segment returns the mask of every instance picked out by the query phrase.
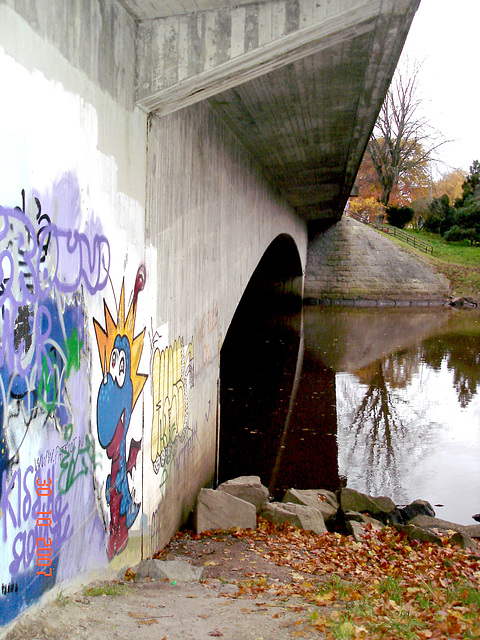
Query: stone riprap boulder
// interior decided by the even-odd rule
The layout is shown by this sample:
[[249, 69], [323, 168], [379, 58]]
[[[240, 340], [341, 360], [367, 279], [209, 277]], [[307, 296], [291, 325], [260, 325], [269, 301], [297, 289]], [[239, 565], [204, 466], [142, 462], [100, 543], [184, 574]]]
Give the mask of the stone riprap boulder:
[[151, 559], [141, 561], [138, 566], [134, 569], [136, 579], [149, 577], [153, 580], [163, 580], [184, 582], [195, 581], [200, 581], [204, 571], [203, 567], [196, 567], [187, 562], [180, 560], [162, 560]]
[[233, 528], [256, 529], [256, 507], [251, 503], [236, 497], [224, 491], [218, 491], [211, 489], [201, 489], [198, 495], [196, 511], [196, 530], [197, 534], [202, 532], [216, 530], [229, 530]]
[[383, 522], [369, 516], [364, 513], [350, 511], [343, 514], [346, 533], [352, 535], [356, 542], [362, 542], [366, 529], [367, 524], [376, 529], [380, 529], [385, 526]]
[[[347, 534], [352, 535], [356, 542], [362, 542], [366, 531], [367, 522], [354, 520], [346, 520], [345, 526]], [[368, 525], [369, 523], [373, 529], [379, 529], [385, 526], [381, 522], [369, 519]]]
[[217, 491], [221, 491], [227, 493], [254, 505], [258, 514], [260, 512], [268, 501], [269, 495], [268, 489], [261, 482], [260, 477], [256, 476], [243, 476], [224, 482], [217, 487]]
[[335, 493], [331, 491], [322, 489], [318, 489], [314, 491], [319, 494], [328, 503], [332, 506], [337, 509], [339, 508], [339, 504]]
[[381, 496], [379, 497], [372, 497], [355, 490], [347, 488], [342, 488], [339, 492], [339, 501], [341, 509], [344, 514], [348, 512], [358, 512], [362, 513], [366, 512], [376, 519], [380, 519], [383, 523], [387, 521], [389, 515], [396, 510], [396, 505], [390, 498]]
[[449, 538], [449, 543], [453, 545], [459, 546], [463, 549], [477, 553], [480, 551], [477, 543], [473, 540], [474, 539], [463, 530], [455, 533]]
[[460, 531], [465, 529], [465, 526], [461, 525], [448, 521], [438, 518], [433, 517], [426, 515], [420, 515], [411, 519], [409, 523], [414, 525], [423, 529], [435, 529], [441, 531], [450, 531], [455, 532]]
[[422, 528], [411, 523], [406, 525], [399, 524], [395, 524], [395, 527], [401, 531], [407, 534], [409, 540], [415, 540], [423, 542], [428, 542], [436, 544], [442, 547], [443, 543], [442, 538], [436, 533], [432, 530]]
[[393, 523], [406, 524], [414, 518], [418, 516], [424, 516], [435, 517], [435, 512], [431, 504], [424, 500], [416, 500], [404, 507], [397, 507], [396, 512], [390, 514], [390, 518]]
[[347, 512], [344, 516], [346, 523], [353, 521], [360, 523], [365, 524], [369, 523], [380, 528], [386, 527], [382, 521], [373, 518], [363, 513], [355, 512]]
[[312, 531], [318, 534], [326, 533], [327, 529], [321, 513], [316, 509], [305, 505], [290, 503], [268, 503], [260, 514], [261, 517], [274, 524], [283, 524], [288, 522], [292, 525], [307, 531]]
[[[405, 532], [410, 540], [415, 540], [432, 542], [442, 547], [445, 535], [449, 535], [448, 542], [453, 545], [457, 545], [468, 551], [479, 552], [479, 547], [473, 538], [480, 538], [480, 526], [476, 525], [462, 525], [441, 519], [428, 515], [417, 515], [409, 520], [405, 525], [395, 523], [395, 526], [400, 530]], [[424, 503], [433, 511], [428, 502], [420, 501], [414, 501], [417, 503]]]
[[325, 523], [331, 520], [335, 519], [339, 506], [334, 493], [323, 490], [299, 490], [292, 488], [286, 492], [282, 502], [298, 504], [312, 507], [321, 513]]
[[465, 530], [469, 536], [475, 539], [480, 539], [480, 525], [465, 525]]

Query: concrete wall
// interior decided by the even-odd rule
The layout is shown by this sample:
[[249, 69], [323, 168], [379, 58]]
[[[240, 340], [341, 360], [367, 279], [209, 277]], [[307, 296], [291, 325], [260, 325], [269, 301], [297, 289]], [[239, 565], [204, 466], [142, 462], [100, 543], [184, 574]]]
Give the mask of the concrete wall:
[[[145, 458], [144, 477], [150, 487], [159, 487], [144, 497], [149, 506], [146, 512], [160, 515], [150, 522], [153, 539], [151, 550], [158, 544], [164, 545], [180, 521], [179, 503], [187, 513], [193, 503], [199, 480], [203, 484], [213, 480], [217, 422], [217, 389], [220, 349], [239, 300], [265, 250], [280, 233], [287, 233], [296, 241], [303, 263], [306, 250], [305, 225], [260, 177], [251, 159], [207, 103], [202, 103], [163, 118], [152, 117], [149, 124], [148, 158], [147, 217], [146, 232], [147, 256], [158, 291], [152, 350], [154, 362], [152, 370], [153, 406], [146, 409], [145, 450], [151, 452], [151, 459]], [[170, 377], [170, 387], [163, 387], [159, 379], [175, 359], [177, 351], [178, 355], [176, 374]]]
[[[46, 1], [0, 3], [0, 76], [3, 80], [0, 107], [0, 339], [0, 626], [45, 594], [54, 595], [68, 584], [134, 564], [164, 544], [191, 508], [197, 488], [211, 479], [214, 466], [219, 348], [241, 294], [264, 251], [275, 237], [285, 232], [295, 239], [304, 265], [306, 249], [306, 228], [258, 176], [255, 165], [205, 104], [158, 121], [132, 106], [135, 24], [115, 3]], [[65, 18], [72, 10], [73, 26]]]

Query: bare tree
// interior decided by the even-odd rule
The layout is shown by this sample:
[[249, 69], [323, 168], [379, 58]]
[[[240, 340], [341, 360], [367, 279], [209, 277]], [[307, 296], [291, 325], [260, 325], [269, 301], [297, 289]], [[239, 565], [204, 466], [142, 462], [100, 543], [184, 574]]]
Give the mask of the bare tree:
[[434, 151], [445, 142], [440, 136], [439, 132], [420, 113], [421, 102], [418, 85], [420, 65], [416, 63], [411, 73], [407, 65], [398, 68], [383, 104], [367, 148], [369, 153], [382, 190], [380, 201], [387, 206], [394, 187], [403, 180], [410, 181], [416, 174], [420, 182], [430, 175], [430, 165], [433, 159]]

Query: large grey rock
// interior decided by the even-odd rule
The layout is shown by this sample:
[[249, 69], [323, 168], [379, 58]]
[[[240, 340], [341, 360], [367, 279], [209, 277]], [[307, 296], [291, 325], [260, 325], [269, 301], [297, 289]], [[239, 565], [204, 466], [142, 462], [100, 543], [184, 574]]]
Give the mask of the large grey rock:
[[222, 491], [241, 499], [254, 505], [258, 514], [262, 510], [263, 506], [268, 502], [269, 494], [267, 487], [264, 486], [258, 476], [242, 476], [223, 483], [217, 487], [217, 491]]
[[346, 526], [347, 533], [353, 536], [354, 540], [357, 542], [362, 542], [364, 535], [365, 531], [364, 524], [356, 521], [350, 520], [352, 521], [347, 521]]
[[235, 497], [224, 491], [217, 491], [210, 489], [201, 489], [198, 495], [196, 514], [196, 532], [199, 533], [206, 531], [217, 530], [229, 530], [237, 527], [247, 529], [256, 529], [256, 509], [254, 505], [250, 503]]
[[451, 533], [449, 541], [453, 544], [459, 545], [463, 548], [474, 550], [478, 550], [478, 547], [472, 538], [480, 537], [480, 526], [474, 525], [462, 525], [441, 519], [425, 515], [419, 515], [409, 521], [407, 525], [394, 524], [397, 528], [407, 533], [410, 539], [415, 539], [423, 541], [431, 541], [441, 545], [442, 543], [441, 533]]
[[392, 512], [396, 509], [395, 503], [389, 497], [372, 497], [352, 489], [344, 488], [340, 492], [340, 496], [339, 500], [341, 509], [345, 513], [349, 511], [362, 512], [366, 512], [375, 517], [379, 517], [383, 520]]
[[329, 504], [336, 509], [340, 508], [336, 496], [334, 492], [323, 489], [318, 489], [314, 491], [320, 496]]
[[[338, 504], [333, 493], [319, 490], [306, 490], [288, 489], [282, 501], [284, 503], [290, 503], [299, 504], [312, 507], [321, 513], [324, 520], [326, 522], [331, 519], [335, 518], [338, 508]], [[325, 493], [330, 493], [332, 497], [330, 497], [330, 503], [324, 494]], [[336, 507], [331, 504], [332, 500], [336, 503]]]
[[465, 530], [470, 537], [473, 538], [480, 538], [480, 524], [476, 524], [478, 525], [467, 525], [465, 526]]
[[428, 501], [422, 500], [416, 500], [404, 507], [398, 509], [401, 518], [405, 523], [420, 515], [424, 515], [432, 517], [435, 517], [435, 512], [432, 506]]
[[344, 513], [347, 530], [348, 530], [348, 523], [353, 521], [360, 523], [365, 524], [369, 523], [375, 526], [380, 528], [384, 528], [384, 523], [367, 515], [363, 513], [355, 512], [347, 512], [345, 515]]
[[149, 577], [156, 580], [183, 581], [198, 581], [202, 578], [203, 572], [203, 567], [196, 567], [182, 560], [159, 560], [152, 559], [141, 561], [135, 570], [136, 575], [136, 579]]
[[[360, 543], [363, 541], [366, 531], [366, 522], [361, 522], [354, 520], [348, 520], [346, 523], [346, 529], [348, 534], [352, 535], [355, 541]], [[384, 525], [377, 521], [373, 521], [372, 524], [373, 528], [381, 529]]]
[[479, 554], [480, 549], [477, 543], [464, 531], [458, 531], [449, 538], [449, 543], [453, 545], [459, 546], [463, 549], [469, 550]]
[[413, 524], [414, 526], [419, 527], [423, 529], [437, 529], [443, 531], [459, 531], [466, 530], [466, 526], [447, 521], [437, 518], [425, 515], [420, 515], [410, 520], [409, 524]]
[[401, 525], [399, 524], [395, 525], [398, 529], [406, 533], [410, 540], [417, 540], [423, 542], [430, 542], [438, 545], [443, 546], [442, 538], [433, 531], [419, 527], [410, 523], [407, 525]]
[[265, 519], [275, 524], [283, 524], [287, 522], [304, 530], [310, 530], [318, 534], [322, 534], [327, 532], [324, 520], [321, 514], [317, 509], [304, 505], [289, 503], [271, 503], [265, 505], [264, 510], [259, 514]]

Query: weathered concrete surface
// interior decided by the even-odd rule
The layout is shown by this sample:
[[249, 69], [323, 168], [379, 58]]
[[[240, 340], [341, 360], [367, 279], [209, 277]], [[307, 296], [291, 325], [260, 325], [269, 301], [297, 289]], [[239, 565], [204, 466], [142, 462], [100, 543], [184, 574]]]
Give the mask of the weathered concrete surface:
[[313, 300], [349, 301], [354, 303], [374, 306], [379, 300], [382, 305], [428, 304], [440, 304], [447, 298], [449, 291], [449, 281], [441, 274], [437, 274], [428, 263], [404, 250], [386, 236], [350, 218], [344, 218], [323, 233], [316, 235], [309, 243], [305, 288], [305, 298]]
[[[131, 110], [134, 106], [136, 39], [137, 28], [135, 21], [116, 0], [70, 0], [66, 2], [59, 0], [50, 0], [46, 2], [26, 2], [22, 0], [3, 0], [0, 5], [4, 4], [15, 11], [21, 17], [74, 67], [85, 73], [88, 78], [102, 89], [107, 92], [124, 107]], [[31, 45], [30, 39], [19, 33], [15, 34], [6, 28], [4, 33], [8, 38], [16, 35], [22, 48], [26, 53]], [[49, 57], [42, 59], [42, 72], [49, 74]], [[52, 68], [52, 75], [59, 70]]]
[[[0, 568], [11, 595], [0, 599], [0, 626], [7, 623], [44, 594], [54, 598], [67, 582], [112, 574], [153, 554], [167, 542], [189, 515], [199, 488], [210, 484], [215, 470], [215, 445], [219, 426], [217, 409], [220, 348], [240, 298], [266, 250], [278, 239], [292, 247], [301, 281], [306, 258], [307, 226], [264, 178], [246, 150], [206, 102], [161, 120], [132, 106], [132, 84], [117, 78], [126, 64], [133, 75], [132, 20], [119, 6], [96, 2], [18, 2], [0, 3], [0, 69], [6, 98], [0, 102], [1, 171], [0, 206], [5, 228], [0, 247], [14, 274], [2, 295], [1, 343], [14, 345], [0, 357], [6, 396], [5, 415], [12, 411], [19, 417], [1, 424], [0, 480], [3, 484], [2, 504], [24, 506], [20, 518], [8, 506], [0, 511], [0, 526], [4, 532]], [[54, 572], [44, 578], [36, 575], [34, 499], [36, 470], [39, 479], [54, 478]], [[107, 422], [123, 423], [121, 495], [111, 499], [118, 440], [110, 447]], [[8, 390], [21, 379], [32, 391], [22, 412]], [[122, 341], [122, 359], [129, 352], [127, 385], [119, 369], [116, 342]], [[106, 383], [125, 397], [117, 403], [104, 390]], [[29, 264], [18, 259], [21, 245], [29, 247]], [[52, 241], [37, 245], [48, 223]], [[38, 366], [46, 348], [53, 365]], [[66, 454], [77, 468], [68, 473], [64, 463]], [[26, 349], [16, 344], [20, 325]], [[42, 286], [29, 285], [32, 277], [42, 278]], [[94, 47], [87, 32], [102, 38]], [[28, 554], [18, 543], [30, 539]], [[119, 514], [121, 500], [129, 514]], [[64, 25], [63, 38], [55, 17]], [[62, 22], [72, 6], [76, 12]]]

